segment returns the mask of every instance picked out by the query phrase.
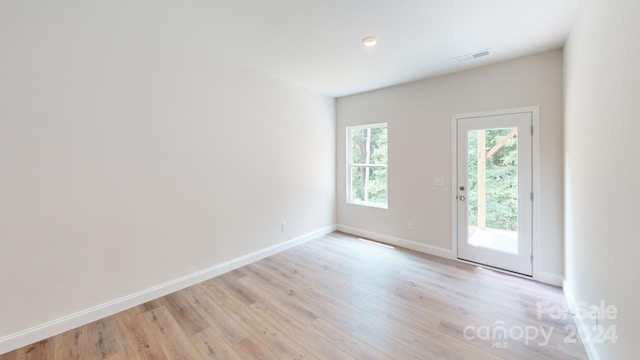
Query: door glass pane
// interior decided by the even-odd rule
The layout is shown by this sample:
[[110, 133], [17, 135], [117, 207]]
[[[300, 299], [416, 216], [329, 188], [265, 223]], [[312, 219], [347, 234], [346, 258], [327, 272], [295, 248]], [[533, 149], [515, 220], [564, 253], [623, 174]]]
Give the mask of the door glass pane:
[[518, 145], [517, 128], [502, 128], [500, 129], [468, 130], [468, 177], [467, 181], [468, 189], [468, 245], [480, 247], [518, 255]]

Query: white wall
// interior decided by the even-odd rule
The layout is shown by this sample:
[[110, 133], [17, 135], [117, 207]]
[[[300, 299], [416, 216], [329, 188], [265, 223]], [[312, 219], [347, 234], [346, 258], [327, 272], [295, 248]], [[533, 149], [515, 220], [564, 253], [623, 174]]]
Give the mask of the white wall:
[[[640, 180], [639, 142], [640, 124], [638, 113], [640, 70], [638, 63], [640, 59], [640, 3], [636, 0], [586, 0], [582, 7], [565, 48], [565, 71], [566, 125], [565, 133], [566, 231], [566, 293], [576, 302], [596, 304], [603, 300], [619, 309], [619, 316], [615, 320], [602, 322], [606, 328], [615, 324], [619, 338], [616, 344], [589, 345], [590, 352], [599, 354], [599, 359], [636, 359], [640, 353], [639, 331], [640, 313], [637, 306], [640, 298], [640, 242], [638, 232], [640, 194], [636, 188]], [[595, 325], [593, 320], [585, 320], [587, 326]]]
[[[543, 210], [540, 227], [542, 233], [533, 241], [540, 241], [541, 255], [539, 272], [544, 281], [561, 283], [563, 269], [563, 230], [562, 121], [563, 109], [562, 86], [562, 51], [556, 50], [499, 64], [338, 99], [337, 106], [337, 199], [338, 223], [351, 228], [367, 230], [379, 234], [407, 240], [438, 254], [445, 255], [451, 247], [451, 118], [453, 114], [539, 105], [541, 113], [541, 171], [541, 192], [537, 198]], [[345, 126], [381, 122], [389, 122], [389, 210], [347, 204], [345, 200]], [[432, 180], [439, 175], [445, 178], [446, 187], [435, 187]], [[407, 230], [407, 221], [415, 221], [415, 231]]]
[[[115, 299], [310, 232], [335, 223], [335, 100], [288, 85], [275, 79], [208, 58], [190, 50], [171, 46], [146, 35], [144, 27], [136, 30], [120, 28], [98, 12], [81, 11], [82, 5], [67, 7], [57, 2], [44, 2], [32, 7], [29, 2], [7, 2], [0, 6], [0, 203], [0, 337]], [[280, 221], [288, 220], [289, 232], [280, 232]]]

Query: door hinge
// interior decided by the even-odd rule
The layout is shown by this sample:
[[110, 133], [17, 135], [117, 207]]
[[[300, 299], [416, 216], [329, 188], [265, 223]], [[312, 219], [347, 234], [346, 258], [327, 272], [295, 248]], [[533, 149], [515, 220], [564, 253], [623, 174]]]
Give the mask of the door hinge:
[[534, 258], [532, 254], [531, 257], [531, 263], [533, 263]]
[[532, 191], [530, 194], [531, 201], [535, 200], [534, 199], [534, 194]]
[[535, 126], [531, 125], [531, 134], [533, 137], [534, 133], [534, 127]]

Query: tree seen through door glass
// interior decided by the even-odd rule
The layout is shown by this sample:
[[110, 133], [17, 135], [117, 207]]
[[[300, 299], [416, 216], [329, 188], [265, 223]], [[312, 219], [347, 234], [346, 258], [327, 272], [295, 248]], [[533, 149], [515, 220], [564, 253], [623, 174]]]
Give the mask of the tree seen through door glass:
[[468, 211], [469, 243], [494, 248], [508, 252], [517, 253], [518, 207], [518, 140], [516, 127], [515, 128], [495, 129], [473, 130], [468, 132]]

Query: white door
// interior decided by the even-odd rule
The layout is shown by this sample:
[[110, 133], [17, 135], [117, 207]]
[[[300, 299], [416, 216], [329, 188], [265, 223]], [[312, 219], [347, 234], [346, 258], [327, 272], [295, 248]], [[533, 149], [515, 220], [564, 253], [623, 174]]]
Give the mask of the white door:
[[532, 111], [491, 116], [467, 117], [456, 117], [457, 139], [457, 244], [458, 258], [526, 275], [532, 275]]

